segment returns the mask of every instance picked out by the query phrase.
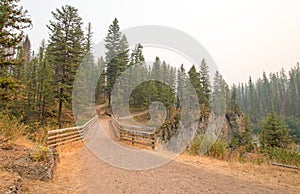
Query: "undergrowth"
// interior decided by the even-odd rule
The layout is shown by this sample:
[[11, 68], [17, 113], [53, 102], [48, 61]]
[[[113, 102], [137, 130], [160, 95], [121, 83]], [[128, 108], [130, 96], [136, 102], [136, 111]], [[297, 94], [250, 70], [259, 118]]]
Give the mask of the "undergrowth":
[[[232, 150], [229, 149], [223, 141], [216, 140], [213, 144], [208, 150], [205, 155], [210, 157], [231, 162], [251, 163], [260, 165], [263, 164], [267, 164], [271, 162], [275, 162], [295, 166], [300, 166], [300, 155], [299, 151], [288, 149], [278, 148], [266, 147], [268, 148], [256, 147], [255, 146], [250, 149], [246, 146], [238, 146]], [[199, 155], [200, 148], [202, 144], [203, 139], [203, 135], [197, 135], [193, 140], [187, 149], [187, 152], [193, 155]]]

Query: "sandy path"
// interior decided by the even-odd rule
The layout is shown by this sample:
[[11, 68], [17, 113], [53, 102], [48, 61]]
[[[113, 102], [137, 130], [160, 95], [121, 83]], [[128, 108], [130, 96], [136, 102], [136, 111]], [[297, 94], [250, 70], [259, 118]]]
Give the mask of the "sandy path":
[[83, 149], [80, 156], [84, 163], [82, 170], [80, 174], [80, 178], [83, 182], [82, 193], [205, 193], [209, 192], [212, 193], [283, 193], [288, 192], [284, 189], [282, 189], [267, 187], [257, 182], [244, 181], [230, 176], [223, 175], [201, 168], [197, 168], [193, 166], [174, 161], [161, 167], [155, 169], [142, 171], [131, 171], [115, 168], [103, 162], [94, 156], [88, 150]]
[[[85, 146], [81, 143], [77, 143], [61, 149], [61, 162], [59, 163], [53, 180], [45, 183], [28, 184], [29, 193], [127, 193], [297, 193], [300, 188], [300, 178], [299, 171], [287, 170], [281, 168], [266, 166], [245, 165], [238, 163], [229, 163], [224, 161], [220, 161], [204, 157], [181, 155], [176, 159], [162, 166], [153, 169], [140, 171], [126, 170], [111, 166], [98, 158]], [[106, 117], [101, 117], [101, 123], [104, 128], [109, 127], [109, 123]]]
[[[85, 146], [78, 154], [83, 165], [80, 174], [80, 180], [82, 180], [82, 193], [208, 193], [206, 192], [215, 193], [286, 193], [288, 188], [271, 187], [265, 186], [261, 183], [252, 180], [252, 181], [243, 180], [227, 174], [217, 172], [213, 170], [209, 170], [203, 165], [199, 165], [195, 166], [176, 160], [154, 169], [140, 171], [126, 170], [114, 167], [104, 162], [91, 153]], [[107, 119], [102, 118], [101, 123], [104, 128], [108, 127], [109, 123]]]

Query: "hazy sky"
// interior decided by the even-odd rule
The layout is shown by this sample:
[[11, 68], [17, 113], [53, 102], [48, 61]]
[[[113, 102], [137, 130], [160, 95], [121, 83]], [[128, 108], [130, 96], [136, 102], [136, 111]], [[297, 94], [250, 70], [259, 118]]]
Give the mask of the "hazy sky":
[[223, 76], [228, 83], [247, 82], [250, 75], [255, 79], [261, 77], [263, 70], [268, 73], [278, 71], [283, 67], [287, 69], [295, 65], [300, 59], [300, 0], [207, 0], [203, 1], [197, 0], [153, 0], [149, 1], [143, 0], [111, 0], [107, 1], [99, 0], [21, 0], [21, 4], [29, 11], [33, 21], [33, 28], [27, 32], [30, 37], [33, 49], [37, 49], [41, 40], [48, 37], [48, 32], [46, 25], [52, 17], [50, 12], [66, 4], [74, 6], [79, 9], [79, 13], [85, 23], [86, 24], [91, 21], [94, 33], [94, 43], [97, 43], [103, 39], [107, 33], [108, 27], [116, 16], [119, 20], [121, 29], [143, 25], [160, 25], [172, 27], [185, 32], [197, 39], [208, 51], [211, 55]]

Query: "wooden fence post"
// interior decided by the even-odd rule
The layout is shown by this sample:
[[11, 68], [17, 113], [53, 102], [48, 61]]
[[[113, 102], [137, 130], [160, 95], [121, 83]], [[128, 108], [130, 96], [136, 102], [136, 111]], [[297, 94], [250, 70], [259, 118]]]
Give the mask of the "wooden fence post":
[[135, 135], [133, 133], [132, 136], [132, 144], [134, 144]]
[[156, 129], [154, 129], [153, 137], [152, 142], [152, 149], [155, 149], [156, 137]]

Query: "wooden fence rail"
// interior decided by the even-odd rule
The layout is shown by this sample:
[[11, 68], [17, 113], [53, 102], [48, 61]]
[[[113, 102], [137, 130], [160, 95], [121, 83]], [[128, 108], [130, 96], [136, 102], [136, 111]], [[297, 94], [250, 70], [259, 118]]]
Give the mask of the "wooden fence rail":
[[300, 170], [300, 167], [287, 165], [286, 164], [282, 164], [274, 162], [271, 162], [272, 165], [283, 167], [288, 168]]
[[72, 142], [77, 141], [84, 139], [89, 132], [94, 122], [98, 121], [98, 116], [95, 116], [83, 125], [81, 126], [72, 127], [68, 128], [53, 130], [48, 131], [47, 144], [48, 147], [55, 147], [64, 144]]
[[122, 140], [128, 141], [132, 143], [133, 144], [140, 144], [148, 146], [150, 146], [154, 149], [155, 148], [156, 140], [156, 129], [153, 127], [149, 127], [135, 126], [122, 124], [118, 122], [116, 118], [112, 115], [111, 120], [114, 132], [115, 132], [116, 136]]

